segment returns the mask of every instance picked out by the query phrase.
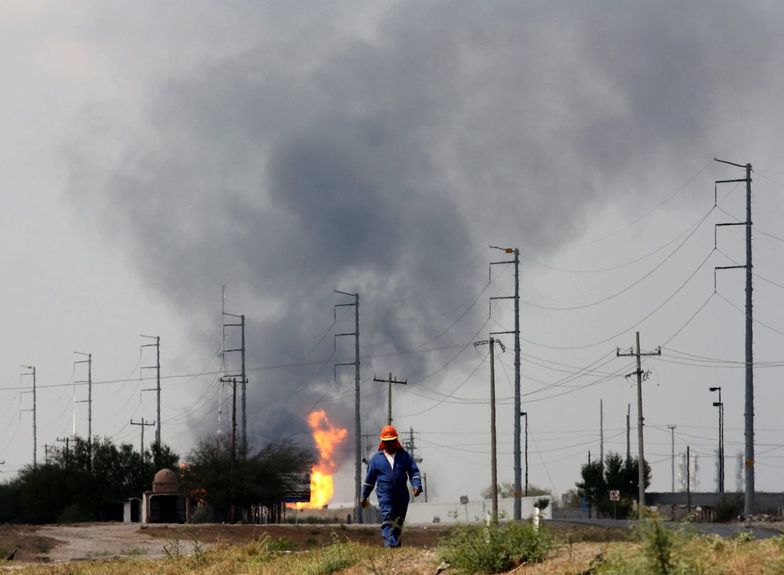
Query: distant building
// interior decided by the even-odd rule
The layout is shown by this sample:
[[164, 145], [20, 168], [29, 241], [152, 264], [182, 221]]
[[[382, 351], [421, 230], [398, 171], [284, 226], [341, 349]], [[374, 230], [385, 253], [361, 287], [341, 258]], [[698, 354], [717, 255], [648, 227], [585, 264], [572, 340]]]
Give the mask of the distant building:
[[156, 473], [153, 480], [152, 491], [147, 491], [143, 494], [141, 519], [143, 523], [185, 523], [189, 521], [189, 506], [187, 498], [180, 491], [177, 473], [169, 469], [162, 469]]

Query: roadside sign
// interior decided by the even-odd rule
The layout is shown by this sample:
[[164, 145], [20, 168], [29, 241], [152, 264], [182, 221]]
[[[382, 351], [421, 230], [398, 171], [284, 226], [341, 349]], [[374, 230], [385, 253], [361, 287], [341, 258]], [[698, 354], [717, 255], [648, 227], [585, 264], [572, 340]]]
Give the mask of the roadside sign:
[[610, 490], [609, 493], [609, 500], [614, 502], [619, 501], [620, 501], [620, 491], [618, 490]]
[[462, 495], [464, 496], [460, 496], [460, 503], [464, 505], [468, 504], [469, 503], [469, 499], [468, 496]]

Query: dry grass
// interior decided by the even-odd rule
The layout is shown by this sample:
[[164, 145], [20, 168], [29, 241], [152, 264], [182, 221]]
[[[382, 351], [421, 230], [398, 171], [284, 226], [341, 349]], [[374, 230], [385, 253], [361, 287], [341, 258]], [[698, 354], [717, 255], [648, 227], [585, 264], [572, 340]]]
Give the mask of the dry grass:
[[[276, 540], [267, 537], [253, 542], [239, 545], [219, 545], [207, 550], [191, 541], [171, 542], [169, 558], [156, 560], [133, 558], [121, 560], [99, 560], [64, 564], [0, 566], [0, 573], [11, 572], [26, 575], [264, 575], [328, 575], [335, 572], [344, 575], [434, 575], [440, 561], [435, 549], [407, 548], [392, 550], [355, 543], [336, 537], [330, 545], [306, 551], [283, 551]], [[522, 565], [510, 572], [516, 575], [659, 575], [669, 573], [680, 575], [784, 575], [784, 537], [761, 541], [751, 541], [743, 538], [725, 539], [682, 532], [674, 534], [670, 549], [671, 568], [663, 572], [652, 559], [650, 542], [600, 541], [561, 542], [543, 563]], [[456, 571], [449, 569], [443, 575], [454, 575]]]

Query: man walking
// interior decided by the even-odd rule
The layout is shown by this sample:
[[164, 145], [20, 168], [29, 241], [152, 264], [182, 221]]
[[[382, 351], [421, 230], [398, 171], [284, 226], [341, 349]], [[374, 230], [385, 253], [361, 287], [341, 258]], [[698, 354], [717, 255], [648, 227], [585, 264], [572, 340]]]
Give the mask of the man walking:
[[409, 501], [407, 482], [410, 480], [414, 497], [418, 496], [422, 491], [420, 472], [413, 457], [399, 443], [397, 431], [393, 426], [387, 425], [381, 429], [379, 450], [370, 460], [362, 491], [361, 505], [367, 508], [369, 496], [375, 486], [382, 519], [381, 532], [385, 547], [399, 547], [401, 543], [401, 532]]

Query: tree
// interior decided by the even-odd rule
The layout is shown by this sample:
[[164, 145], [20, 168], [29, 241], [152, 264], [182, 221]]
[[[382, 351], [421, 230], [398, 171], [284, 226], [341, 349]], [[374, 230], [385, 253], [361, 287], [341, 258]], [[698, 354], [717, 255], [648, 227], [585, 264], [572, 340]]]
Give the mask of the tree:
[[143, 491], [150, 489], [157, 466], [175, 467], [179, 457], [167, 446], [153, 446], [152, 455], [143, 456], [126, 443], [116, 447], [109, 439], [97, 439], [89, 444], [84, 439], [76, 438], [68, 443], [68, 447], [55, 450], [44, 465], [24, 467], [13, 481], [0, 485], [0, 522], [50, 523], [57, 521], [69, 521], [118, 520], [122, 518], [122, 503], [131, 496], [139, 497]]
[[[498, 492], [498, 497], [502, 499], [513, 498], [514, 496], [514, 482], [503, 482], [497, 486]], [[552, 496], [552, 491], [535, 485], [529, 485], [528, 492], [529, 497], [546, 495], [548, 496]], [[480, 494], [483, 499], [490, 499], [492, 496], [492, 486], [489, 486], [482, 490]]]
[[314, 461], [313, 453], [287, 440], [269, 444], [262, 449], [243, 458], [234, 458], [228, 441], [217, 438], [205, 438], [199, 441], [188, 457], [184, 472], [184, 483], [190, 495], [211, 505], [218, 518], [232, 520], [236, 518], [234, 509], [259, 504], [268, 507], [281, 503], [285, 495], [294, 489], [303, 474], [307, 473]]
[[[633, 503], [638, 497], [638, 458], [624, 459], [617, 453], [608, 453], [603, 466], [598, 460], [582, 466], [581, 471], [582, 481], [575, 484], [581, 497], [586, 498], [599, 515], [608, 516], [613, 513], [613, 505], [609, 498], [609, 490], [618, 490], [620, 494], [620, 501], [616, 503], [615, 510], [619, 517], [626, 517], [630, 514], [633, 507]], [[650, 485], [651, 471], [649, 464], [646, 461], [644, 465], [645, 486]]]

